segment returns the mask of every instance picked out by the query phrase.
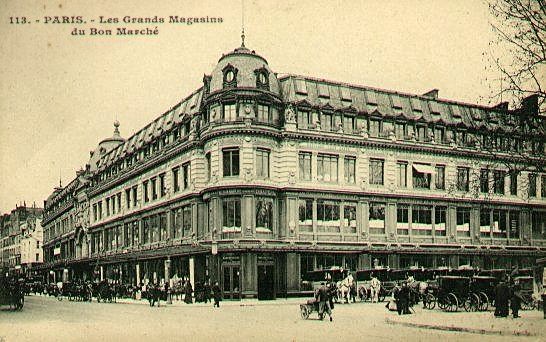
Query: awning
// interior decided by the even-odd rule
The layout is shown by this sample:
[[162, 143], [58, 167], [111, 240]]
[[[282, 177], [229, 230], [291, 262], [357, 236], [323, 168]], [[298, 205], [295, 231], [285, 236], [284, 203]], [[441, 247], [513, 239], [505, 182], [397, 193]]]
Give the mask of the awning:
[[413, 164], [413, 168], [418, 172], [421, 173], [432, 174], [434, 169], [431, 165], [419, 164]]

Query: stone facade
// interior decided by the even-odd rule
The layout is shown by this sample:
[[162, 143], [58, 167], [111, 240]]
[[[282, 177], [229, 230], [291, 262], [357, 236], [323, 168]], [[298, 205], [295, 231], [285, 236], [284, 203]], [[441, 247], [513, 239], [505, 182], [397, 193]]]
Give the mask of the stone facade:
[[[413, 95], [292, 75], [277, 77], [264, 58], [242, 46], [221, 57], [213, 72], [203, 78], [203, 86], [127, 140], [120, 137], [117, 123], [114, 136], [101, 142], [78, 177], [66, 187], [57, 189], [45, 203], [45, 268], [65, 277], [106, 277], [132, 283], [188, 277], [194, 282], [219, 281], [227, 298], [256, 297], [264, 299], [307, 291], [305, 278], [308, 271], [336, 265], [355, 270], [380, 265], [403, 268], [413, 266], [435, 267], [469, 265], [484, 268], [527, 267], [546, 252], [546, 177], [539, 165], [544, 154], [544, 136], [538, 128], [545, 123], [532, 108], [533, 98], [514, 111], [501, 106], [490, 108], [437, 99], [437, 92]], [[523, 122], [531, 133], [516, 139]]]

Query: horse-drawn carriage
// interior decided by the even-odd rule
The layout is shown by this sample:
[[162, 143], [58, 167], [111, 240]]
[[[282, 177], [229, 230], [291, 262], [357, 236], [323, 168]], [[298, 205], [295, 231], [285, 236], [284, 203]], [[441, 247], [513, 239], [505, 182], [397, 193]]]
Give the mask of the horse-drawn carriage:
[[460, 276], [440, 276], [439, 281], [438, 294], [434, 300], [442, 310], [450, 312], [458, 311], [459, 308], [463, 308], [467, 311], [478, 311], [480, 307], [480, 299], [477, 293], [471, 291], [470, 285], [471, 283], [471, 278]]
[[10, 309], [21, 310], [24, 305], [24, 299], [23, 284], [19, 282], [17, 278], [11, 277], [0, 277], [0, 306], [5, 305], [9, 305]]
[[470, 291], [478, 296], [479, 300], [478, 311], [487, 311], [490, 305], [494, 305], [495, 292], [495, 288], [498, 283], [497, 278], [488, 276], [473, 276], [470, 286]]
[[356, 272], [357, 289], [358, 296], [361, 301], [371, 300], [372, 293], [371, 292], [371, 282], [372, 276], [376, 277], [381, 283], [378, 298], [380, 302], [384, 301], [387, 294], [383, 282], [387, 282], [389, 269], [364, 269]]
[[350, 274], [349, 270], [334, 266], [326, 269], [318, 270], [307, 272], [306, 281], [311, 285], [310, 288], [312, 288], [312, 293], [313, 293], [320, 288], [322, 283], [331, 283], [334, 287], [331, 292], [334, 301], [338, 302], [340, 298], [344, 297], [348, 294], [348, 290], [342, 292], [344, 293], [339, 293], [338, 289], [342, 286], [347, 287], [352, 286], [346, 281]]
[[534, 278], [531, 276], [517, 276], [513, 280], [519, 282], [521, 290], [520, 291], [522, 299], [521, 306], [523, 310], [532, 310], [536, 307], [536, 303], [533, 297], [534, 287]]

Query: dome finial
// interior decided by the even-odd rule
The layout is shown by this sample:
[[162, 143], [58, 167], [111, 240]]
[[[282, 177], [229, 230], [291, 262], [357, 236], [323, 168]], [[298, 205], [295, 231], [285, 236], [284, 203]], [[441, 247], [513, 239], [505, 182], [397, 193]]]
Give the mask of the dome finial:
[[245, 38], [244, 23], [244, 0], [241, 0], [242, 6], [242, 31], [241, 38], [242, 42], [241, 43], [241, 47], [245, 47], [245, 41], [244, 43]]
[[120, 131], [119, 133], [119, 128], [120, 124], [118, 120], [115, 120], [114, 123], [114, 134], [115, 134], [119, 135]]

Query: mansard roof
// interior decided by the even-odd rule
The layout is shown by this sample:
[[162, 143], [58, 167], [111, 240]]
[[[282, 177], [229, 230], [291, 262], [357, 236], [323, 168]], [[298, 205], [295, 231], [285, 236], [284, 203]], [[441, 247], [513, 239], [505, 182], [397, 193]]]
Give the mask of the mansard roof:
[[385, 118], [398, 119], [403, 118], [410, 120], [476, 129], [484, 126], [483, 122], [487, 122], [487, 128], [496, 128], [503, 125], [513, 112], [493, 107], [488, 107], [438, 98], [427, 95], [419, 95], [399, 92], [377, 88], [350, 84], [303, 76], [289, 74], [279, 78], [284, 100], [289, 103], [297, 104], [304, 103], [309, 106], [319, 109], [327, 105], [335, 110], [342, 110], [350, 106], [354, 108], [360, 113], [378, 116]]
[[186, 118], [190, 118], [199, 111], [202, 99], [203, 92], [203, 88], [200, 88], [181, 101], [140, 130], [125, 140], [125, 142], [99, 158], [97, 169], [103, 169], [119, 160], [126, 155], [134, 152], [143, 146], [172, 129], [174, 123], [180, 123]]

